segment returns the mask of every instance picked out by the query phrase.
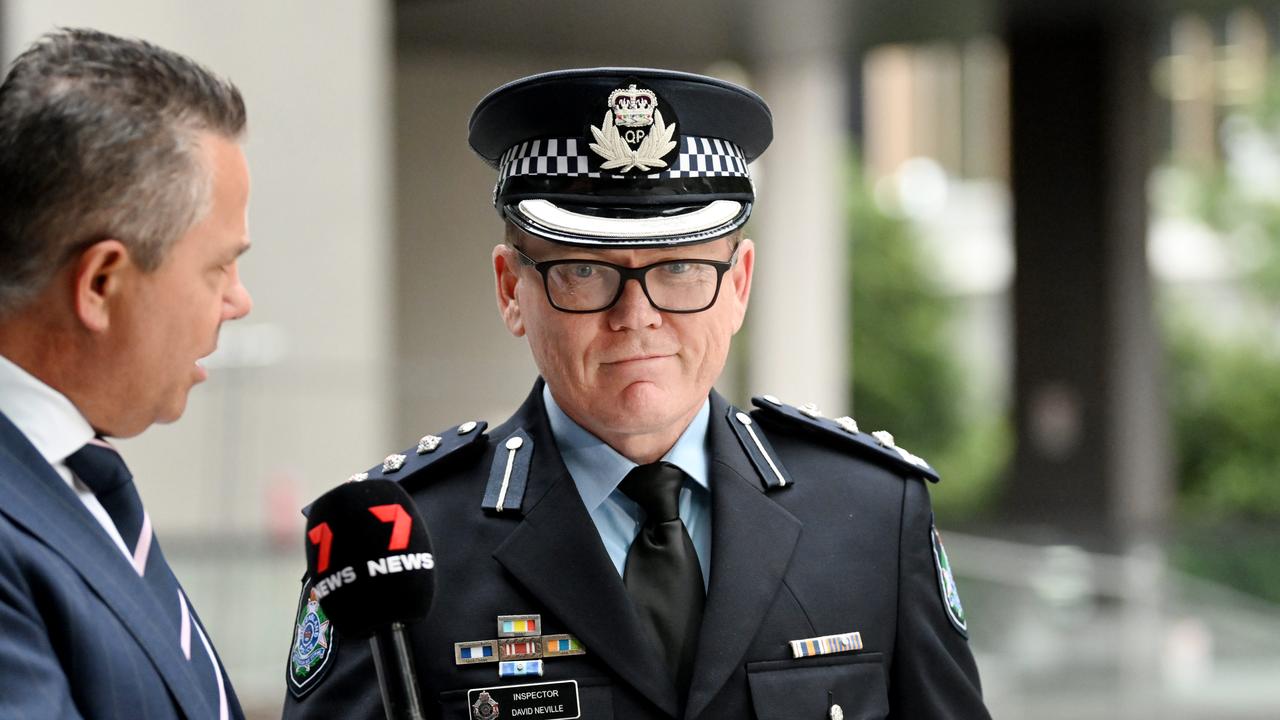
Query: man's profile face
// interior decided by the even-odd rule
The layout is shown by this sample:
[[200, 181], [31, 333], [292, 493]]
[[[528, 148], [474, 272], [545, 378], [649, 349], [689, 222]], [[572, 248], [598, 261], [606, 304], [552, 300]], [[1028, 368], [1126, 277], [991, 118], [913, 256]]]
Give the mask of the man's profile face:
[[[503, 307], [504, 320], [513, 334], [527, 336], [535, 362], [560, 407], [580, 425], [602, 438], [682, 430], [702, 404], [724, 366], [731, 339], [741, 325], [748, 300], [754, 255], [751, 240], [743, 240], [736, 263], [725, 275], [715, 304], [703, 312], [685, 314], [662, 312], [652, 307], [638, 283], [628, 280], [616, 305], [602, 312], [586, 314], [563, 313], [549, 304], [540, 275], [534, 268], [519, 264], [518, 255], [503, 245], [494, 251], [500, 300], [505, 282], [514, 302]], [[516, 244], [530, 257], [538, 261], [572, 258], [592, 259], [633, 267], [674, 259], [729, 260], [735, 246], [730, 236], [692, 246], [630, 250], [593, 250], [561, 246], [519, 232]]]
[[245, 316], [251, 308], [251, 298], [239, 278], [237, 258], [249, 245], [246, 213], [249, 195], [249, 177], [245, 157], [237, 142], [207, 133], [202, 138], [205, 165], [212, 172], [208, 213], [172, 246], [159, 267], [151, 272], [137, 272], [123, 314], [120, 352], [125, 356], [122, 389], [129, 394], [120, 399], [130, 406], [128, 426], [120, 435], [136, 434], [152, 423], [175, 421], [184, 411], [189, 390], [208, 376], [198, 361], [215, 350], [221, 322]]

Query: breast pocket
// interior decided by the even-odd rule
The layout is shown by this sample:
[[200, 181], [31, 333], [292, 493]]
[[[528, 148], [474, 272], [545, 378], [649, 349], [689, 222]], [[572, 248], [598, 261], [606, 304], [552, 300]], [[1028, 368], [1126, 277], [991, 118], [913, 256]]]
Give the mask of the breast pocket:
[[887, 717], [889, 712], [883, 654], [878, 652], [809, 659], [753, 662], [747, 665], [748, 680], [756, 718], [760, 720], [827, 720], [832, 703], [840, 705], [845, 720], [868, 720]]
[[[608, 678], [576, 678], [579, 710], [578, 717], [584, 720], [614, 720], [612, 688]], [[473, 715], [472, 709], [468, 702], [469, 689], [459, 689], [440, 693], [439, 698], [442, 720], [472, 720]], [[504, 720], [514, 717], [511, 708], [502, 706], [501, 702], [496, 709], [489, 711], [498, 713], [491, 716]], [[528, 712], [528, 717], [539, 718], [555, 717], [544, 713]], [[533, 682], [540, 684], [548, 681], [534, 678]], [[502, 687], [500, 683], [495, 683], [496, 687]], [[508, 683], [513, 686], [522, 683]]]

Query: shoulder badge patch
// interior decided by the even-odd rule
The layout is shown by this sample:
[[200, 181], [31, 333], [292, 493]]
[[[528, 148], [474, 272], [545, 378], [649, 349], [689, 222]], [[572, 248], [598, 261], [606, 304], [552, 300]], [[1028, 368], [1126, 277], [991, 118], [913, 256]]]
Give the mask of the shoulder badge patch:
[[827, 418], [812, 402], [796, 407], [782, 402], [772, 395], [752, 397], [752, 403], [758, 408], [752, 414], [774, 426], [803, 431], [838, 445], [865, 459], [893, 468], [897, 472], [926, 479], [936, 483], [940, 479], [936, 471], [924, 460], [896, 444], [892, 435], [884, 431], [866, 433], [861, 431], [856, 421], [850, 417]]
[[309, 578], [303, 585], [295, 626], [294, 637], [290, 650], [288, 664], [288, 688], [296, 698], [301, 698], [317, 685], [331, 664], [330, 660], [335, 650], [336, 639], [331, 625], [312, 586]]
[[967, 623], [950, 564], [939, 533], [935, 526], [931, 521], [930, 532], [941, 600], [949, 620], [957, 630], [967, 638]]

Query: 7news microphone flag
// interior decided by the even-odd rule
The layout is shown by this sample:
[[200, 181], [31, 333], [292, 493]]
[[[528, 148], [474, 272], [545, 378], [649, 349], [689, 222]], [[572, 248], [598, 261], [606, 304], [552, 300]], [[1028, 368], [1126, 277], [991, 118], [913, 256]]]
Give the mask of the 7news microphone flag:
[[308, 516], [306, 544], [308, 567], [321, 606], [338, 633], [349, 638], [370, 638], [385, 709], [389, 720], [417, 720], [425, 718], [404, 627], [423, 618], [430, 611], [434, 590], [434, 558], [426, 525], [409, 495], [397, 483], [382, 479], [346, 483], [321, 496], [313, 505]]

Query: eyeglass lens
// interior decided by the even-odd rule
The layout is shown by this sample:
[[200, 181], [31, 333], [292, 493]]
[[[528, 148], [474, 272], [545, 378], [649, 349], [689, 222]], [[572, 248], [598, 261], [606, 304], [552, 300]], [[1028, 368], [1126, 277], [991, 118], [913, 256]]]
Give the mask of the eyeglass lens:
[[[687, 311], [704, 309], [714, 301], [720, 276], [714, 265], [696, 261], [673, 261], [652, 266], [645, 271], [643, 283], [651, 302], [660, 310]], [[570, 311], [593, 311], [603, 309], [611, 304], [618, 295], [623, 276], [618, 270], [607, 265], [585, 262], [575, 262], [552, 266], [546, 274], [549, 296], [555, 306]]]

